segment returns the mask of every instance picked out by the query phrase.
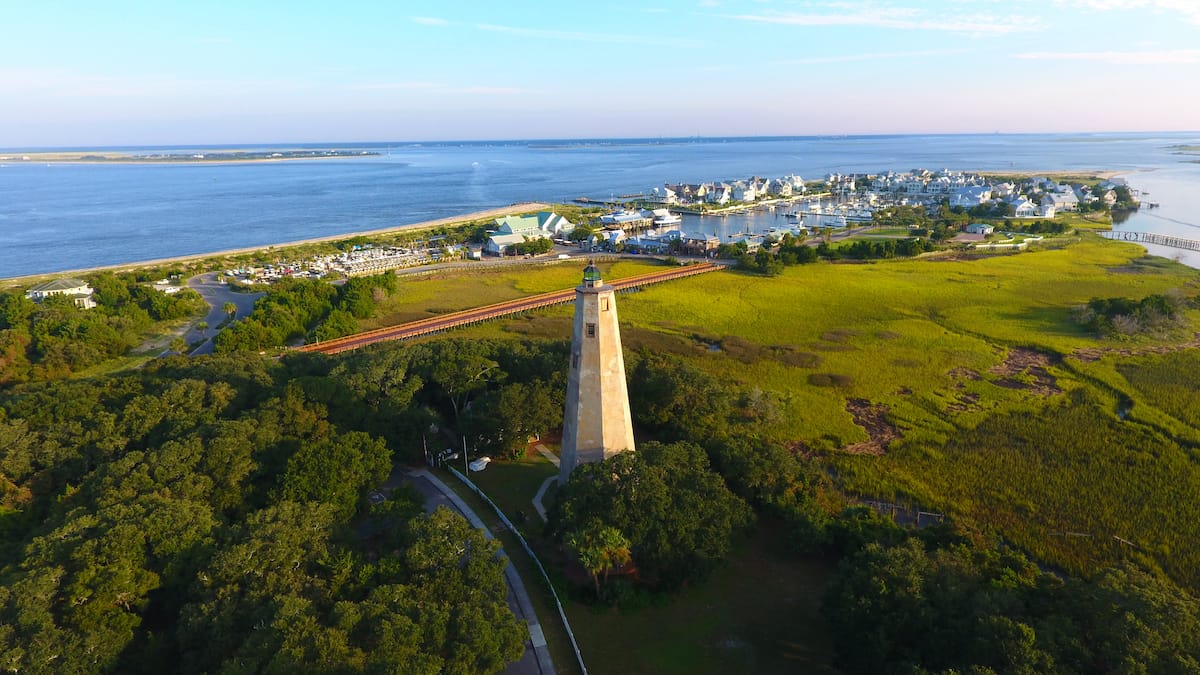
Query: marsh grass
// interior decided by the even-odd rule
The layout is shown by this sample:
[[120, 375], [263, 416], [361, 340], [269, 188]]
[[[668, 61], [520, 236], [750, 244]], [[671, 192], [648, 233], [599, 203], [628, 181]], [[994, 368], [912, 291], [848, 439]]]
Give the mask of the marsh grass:
[[[1192, 588], [1200, 586], [1200, 524], [1199, 407], [1200, 358], [1192, 352], [1131, 356], [1141, 350], [1175, 350], [1194, 338], [1191, 332], [1113, 342], [1098, 337], [1071, 319], [1071, 308], [1098, 297], [1139, 298], [1177, 288], [1195, 296], [1200, 274], [1176, 263], [1147, 257], [1138, 246], [1086, 237], [1064, 240], [1060, 248], [970, 259], [898, 260], [859, 265], [817, 264], [792, 267], [774, 278], [731, 272], [701, 275], [621, 295], [618, 301], [625, 347], [673, 353], [723, 381], [735, 392], [757, 387], [777, 397], [783, 410], [779, 421], [754, 432], [808, 449], [850, 495], [903, 500], [952, 515], [967, 528], [1018, 546], [1043, 562], [1077, 572], [1130, 557], [1164, 569]], [[469, 334], [504, 339], [567, 339], [571, 327], [569, 306], [472, 327]], [[852, 397], [883, 406], [899, 435], [882, 456], [849, 456], [838, 449], [869, 438], [846, 409]], [[1021, 353], [1041, 355], [1043, 367], [1013, 366], [1008, 360]], [[1187, 311], [1193, 332], [1200, 324], [1200, 311]], [[1086, 350], [1104, 355], [1099, 360], [1078, 358]], [[1090, 538], [1053, 534], [1066, 531], [1092, 534]]]

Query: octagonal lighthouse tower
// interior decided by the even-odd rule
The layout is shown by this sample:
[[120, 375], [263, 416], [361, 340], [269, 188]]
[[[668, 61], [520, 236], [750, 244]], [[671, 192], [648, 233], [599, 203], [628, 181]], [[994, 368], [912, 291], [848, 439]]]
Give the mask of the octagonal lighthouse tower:
[[590, 261], [584, 271], [582, 284], [576, 288], [573, 335], [563, 429], [559, 483], [565, 483], [575, 466], [582, 463], [600, 461], [622, 452], [635, 450], [614, 288], [603, 284], [599, 270]]

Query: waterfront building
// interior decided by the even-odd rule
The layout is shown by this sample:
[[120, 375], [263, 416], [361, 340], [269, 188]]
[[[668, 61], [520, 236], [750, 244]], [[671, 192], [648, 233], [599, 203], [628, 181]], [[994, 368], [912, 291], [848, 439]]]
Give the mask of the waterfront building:
[[39, 303], [47, 298], [55, 296], [67, 296], [73, 298], [75, 305], [82, 309], [90, 309], [97, 306], [93, 298], [94, 290], [87, 282], [73, 278], [62, 278], [36, 285], [27, 290], [25, 294], [27, 298]]
[[531, 215], [510, 215], [494, 220], [494, 229], [484, 247], [485, 252], [496, 255], [502, 255], [509, 246], [526, 241], [527, 239], [548, 238], [569, 234], [576, 226], [564, 217], [553, 212], [546, 211]]
[[583, 463], [602, 461], [622, 452], [635, 450], [630, 410], [614, 291], [613, 287], [604, 284], [599, 270], [590, 262], [584, 271], [581, 285], [576, 288], [575, 308], [562, 439], [559, 484], [565, 483], [576, 466]]

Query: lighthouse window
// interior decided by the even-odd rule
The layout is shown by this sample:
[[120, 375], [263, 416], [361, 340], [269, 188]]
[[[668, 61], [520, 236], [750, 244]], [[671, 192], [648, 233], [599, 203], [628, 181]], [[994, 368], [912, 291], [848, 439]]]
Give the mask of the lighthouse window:
[[609, 299], [606, 297], [600, 299], [600, 307], [601, 311], [609, 311]]
[[592, 323], [587, 323], [585, 329], [586, 337], [593, 338], [596, 336], [596, 324]]

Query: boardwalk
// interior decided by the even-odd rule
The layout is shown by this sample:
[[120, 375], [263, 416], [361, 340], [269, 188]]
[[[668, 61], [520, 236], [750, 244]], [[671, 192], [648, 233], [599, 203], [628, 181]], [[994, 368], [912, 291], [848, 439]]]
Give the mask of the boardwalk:
[[1153, 244], [1187, 250], [1200, 251], [1200, 241], [1162, 234], [1127, 231], [1107, 231], [1098, 233], [1103, 237], [1114, 240]]
[[[473, 324], [507, 315], [573, 302], [576, 291], [572, 288], [508, 301], [361, 333], [332, 340], [301, 346], [299, 351], [333, 354], [358, 348], [379, 342], [409, 339], [443, 331], [456, 327]], [[725, 268], [706, 262], [608, 282], [609, 286], [621, 291]]]

